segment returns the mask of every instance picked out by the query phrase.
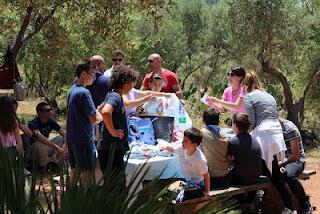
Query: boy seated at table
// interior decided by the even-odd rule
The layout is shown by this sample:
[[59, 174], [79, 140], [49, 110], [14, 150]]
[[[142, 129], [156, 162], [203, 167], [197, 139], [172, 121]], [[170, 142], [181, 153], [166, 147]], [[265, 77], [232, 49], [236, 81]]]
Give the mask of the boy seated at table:
[[200, 130], [203, 136], [202, 141], [199, 147], [207, 159], [210, 177], [211, 179], [211, 188], [217, 188], [224, 187], [228, 186], [231, 181], [232, 177], [232, 173], [230, 173], [231, 168], [230, 163], [228, 159], [227, 154], [228, 147], [227, 138], [221, 134], [221, 130], [219, 126], [219, 119], [220, 113], [213, 108], [210, 108], [204, 111], [202, 119], [203, 119], [204, 127]]
[[262, 169], [261, 162], [261, 150], [259, 144], [256, 142], [254, 140], [249, 133], [250, 127], [249, 115], [246, 113], [234, 113], [232, 121], [232, 128], [236, 135], [236, 136], [228, 140], [228, 151], [229, 159], [234, 163], [234, 167], [232, 171], [232, 184], [237, 185], [245, 185], [252, 184], [258, 182], [259, 178]]
[[204, 155], [199, 148], [197, 148], [200, 144], [202, 140], [202, 135], [199, 129], [194, 128], [190, 128], [184, 131], [184, 137], [181, 145], [175, 148], [171, 146], [160, 147], [160, 150], [166, 150], [172, 153], [178, 154], [180, 165], [186, 179], [186, 180], [190, 180], [193, 184], [199, 185], [205, 195], [208, 195], [210, 188], [210, 176], [208, 172], [207, 160]]
[[150, 90], [156, 92], [160, 92], [164, 83], [162, 75], [156, 73], [152, 75], [149, 81], [150, 81]]

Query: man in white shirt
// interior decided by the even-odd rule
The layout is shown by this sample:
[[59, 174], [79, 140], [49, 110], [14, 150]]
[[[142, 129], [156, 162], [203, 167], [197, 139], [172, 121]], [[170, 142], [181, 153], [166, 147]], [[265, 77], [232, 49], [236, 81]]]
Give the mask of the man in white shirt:
[[125, 56], [123, 51], [121, 50], [115, 50], [114, 52], [113, 50], [112, 57], [112, 67], [108, 69], [104, 72], [104, 75], [109, 78], [111, 77], [114, 65], [115, 66], [120, 65], [124, 65], [124, 60]]

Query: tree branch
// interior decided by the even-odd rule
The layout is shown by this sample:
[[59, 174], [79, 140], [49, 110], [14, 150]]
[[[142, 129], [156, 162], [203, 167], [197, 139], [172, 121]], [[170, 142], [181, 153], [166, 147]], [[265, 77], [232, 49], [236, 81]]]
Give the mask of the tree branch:
[[281, 82], [283, 89], [283, 90], [285, 97], [285, 105], [287, 109], [288, 110], [293, 108], [293, 98], [290, 86], [286, 76], [278, 70], [274, 68], [269, 68], [267, 69], [263, 68], [264, 71], [269, 74], [275, 77]]
[[320, 70], [315, 70], [315, 72], [314, 70], [310, 76], [309, 80], [305, 86], [303, 93], [303, 98], [305, 98], [310, 89], [312, 85], [319, 75], [320, 74]]
[[182, 89], [184, 89], [185, 83], [187, 79], [190, 75], [196, 71], [209, 61], [214, 55], [219, 54], [220, 51], [219, 51], [217, 52], [216, 52], [209, 57], [201, 63], [196, 67], [189, 72], [184, 78], [181, 85], [182, 87]]
[[34, 9], [32, 3], [30, 3], [27, 8], [25, 17], [24, 18], [18, 34], [13, 48], [13, 54], [14, 54], [13, 58], [16, 59], [17, 55], [23, 44], [23, 39], [28, 26], [30, 22], [31, 17], [33, 9]]
[[35, 27], [34, 27], [33, 31], [32, 31], [25, 36], [23, 40], [23, 43], [30, 39], [43, 28], [43, 27], [49, 20], [54, 14], [58, 5], [59, 4], [55, 4], [55, 5], [50, 12], [46, 17], [42, 19], [41, 16], [42, 15], [39, 15], [35, 23]]

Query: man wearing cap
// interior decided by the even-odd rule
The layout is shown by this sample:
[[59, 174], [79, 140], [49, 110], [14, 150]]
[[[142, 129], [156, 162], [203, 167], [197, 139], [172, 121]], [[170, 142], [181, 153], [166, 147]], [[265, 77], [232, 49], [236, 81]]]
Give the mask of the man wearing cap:
[[151, 72], [147, 74], [144, 78], [142, 83], [141, 90], [150, 90], [150, 80], [153, 75], [157, 74], [161, 76], [163, 80], [163, 83], [161, 91], [163, 92], [170, 93], [175, 93], [180, 100], [183, 97], [181, 88], [178, 81], [176, 74], [171, 71], [167, 69], [162, 68], [162, 59], [160, 55], [156, 53], [152, 53], [148, 58], [148, 66], [151, 68]]

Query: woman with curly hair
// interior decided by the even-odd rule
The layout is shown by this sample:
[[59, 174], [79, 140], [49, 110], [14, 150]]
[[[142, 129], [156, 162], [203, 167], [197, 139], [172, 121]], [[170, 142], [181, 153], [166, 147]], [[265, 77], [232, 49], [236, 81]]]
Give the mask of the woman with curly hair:
[[[115, 66], [109, 83], [112, 90], [106, 96], [105, 100], [103, 104], [99, 109], [102, 115], [104, 124], [102, 131], [102, 138], [98, 144], [98, 153], [101, 171], [105, 172], [107, 167], [107, 162], [111, 160], [108, 164], [112, 164], [112, 171], [116, 171], [116, 173], [124, 173], [124, 163], [123, 159], [124, 155], [129, 149], [127, 137], [128, 136], [126, 116], [125, 115], [125, 107], [123, 102], [122, 95], [128, 94], [130, 90], [134, 87], [138, 78], [138, 73], [133, 69], [131, 69], [127, 66]], [[111, 161], [112, 156], [113, 158]]]
[[14, 106], [10, 98], [6, 96], [2, 96], [1, 98], [0, 96], [0, 147], [1, 147], [7, 150], [16, 149], [19, 153], [22, 156], [24, 152], [22, 140], [19, 131], [19, 127], [16, 115], [14, 111]]

